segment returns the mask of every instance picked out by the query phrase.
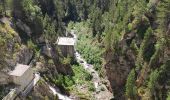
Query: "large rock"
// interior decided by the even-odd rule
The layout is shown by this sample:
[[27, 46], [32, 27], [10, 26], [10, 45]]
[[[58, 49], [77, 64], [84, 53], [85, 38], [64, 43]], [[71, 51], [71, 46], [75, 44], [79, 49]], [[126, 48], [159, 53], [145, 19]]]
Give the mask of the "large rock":
[[51, 46], [44, 45], [43, 47], [42, 45], [41, 52], [42, 54], [50, 58], [52, 58], [53, 52], [51, 49], [52, 49]]
[[22, 46], [20, 50], [16, 55], [16, 62], [21, 64], [25, 64], [25, 65], [29, 64], [33, 56], [33, 51], [32, 50], [27, 48], [26, 46]]
[[30, 27], [20, 20], [19, 19], [16, 23], [17, 28], [24, 32], [29, 36], [31, 36], [32, 32], [30, 28]]
[[53, 93], [53, 90], [52, 92], [48, 85], [44, 80], [40, 79], [39, 81], [35, 86], [31, 92], [28, 96], [29, 97], [33, 99], [34, 100], [46, 100], [48, 98], [50, 100], [58, 100], [58, 96], [56, 94], [56, 97]]

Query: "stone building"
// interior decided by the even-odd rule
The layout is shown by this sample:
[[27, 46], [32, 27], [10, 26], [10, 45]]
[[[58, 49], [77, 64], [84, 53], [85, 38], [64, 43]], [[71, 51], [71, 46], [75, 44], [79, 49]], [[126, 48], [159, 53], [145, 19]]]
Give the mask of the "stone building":
[[34, 77], [34, 73], [31, 67], [27, 65], [17, 64], [17, 65], [13, 71], [9, 72], [10, 77], [11, 81], [12, 82], [17, 85], [19, 86], [19, 90], [22, 91], [23, 91], [28, 84], [32, 81]]
[[66, 56], [74, 57], [74, 55], [75, 49], [74, 51], [75, 39], [74, 38], [64, 37], [59, 37], [57, 43], [63, 55], [63, 56], [68, 57]]

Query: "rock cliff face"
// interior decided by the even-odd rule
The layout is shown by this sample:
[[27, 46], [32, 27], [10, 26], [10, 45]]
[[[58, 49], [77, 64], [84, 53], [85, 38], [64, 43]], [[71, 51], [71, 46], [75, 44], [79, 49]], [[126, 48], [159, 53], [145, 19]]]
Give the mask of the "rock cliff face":
[[21, 39], [17, 32], [11, 27], [10, 27], [6, 25], [5, 27], [4, 25], [4, 28], [8, 28], [9, 31], [5, 31], [8, 29], [4, 29], [4, 32], [0, 34], [1, 38], [2, 36], [4, 40], [8, 42], [6, 42], [2, 45], [4, 46], [3, 51], [4, 51], [6, 55], [5, 58], [7, 65], [8, 66], [12, 68], [13, 69], [15, 67], [16, 63], [27, 64], [29, 64], [31, 59], [32, 59], [33, 55], [33, 51], [27, 47], [28, 46], [22, 44], [21, 41]]
[[53, 100], [58, 100], [58, 97], [53, 95], [53, 93], [50, 89], [47, 83], [45, 83], [45, 81], [41, 79], [38, 83], [34, 88], [31, 93], [26, 97], [33, 100], [48, 100], [46, 99]]
[[[126, 93], [124, 92], [128, 89], [126, 85], [128, 81], [126, 80], [130, 77], [131, 78], [133, 77], [129, 75], [133, 68], [135, 70], [133, 80], [134, 78], [133, 84], [136, 89], [137, 92], [134, 93], [133, 96], [139, 97], [144, 100], [145, 100], [146, 95], [148, 96], [149, 100], [151, 100], [154, 98], [164, 99], [167, 97], [163, 95], [166, 94], [169, 89], [170, 88], [164, 88], [168, 86], [169, 86], [169, 79], [170, 75], [168, 74], [170, 53], [169, 49], [170, 45], [169, 38], [170, 40], [169, 32], [170, 34], [169, 22], [168, 22], [164, 20], [163, 26], [166, 22], [166, 24], [163, 29], [160, 24], [161, 23], [156, 20], [163, 20], [163, 18], [159, 19], [156, 14], [160, 14], [157, 9], [156, 11], [154, 8], [153, 12], [148, 12], [140, 16], [142, 16], [142, 17], [138, 19], [138, 18], [134, 16], [134, 20], [133, 18], [129, 24], [133, 26], [126, 31], [123, 31], [121, 35], [119, 33], [119, 37], [118, 41], [112, 41], [111, 47], [108, 47], [108, 48], [105, 53], [105, 58], [104, 56], [106, 63], [104, 67], [105, 67], [106, 73], [116, 98], [120, 99], [118, 100], [123, 100], [127, 98], [132, 98], [132, 100], [137, 100], [131, 97]], [[154, 1], [158, 3], [158, 7], [163, 2], [159, 2], [156, 0]], [[159, 9], [162, 7], [161, 5]], [[135, 91], [131, 91], [131, 93], [133, 92]], [[113, 36], [111, 39], [114, 38]], [[131, 84], [133, 83], [128, 83]]]
[[[128, 48], [127, 47], [124, 54], [117, 54], [119, 53], [114, 54], [113, 52], [109, 51], [108, 50], [105, 54], [105, 59], [106, 63], [105, 66], [106, 74], [107, 76], [114, 94], [115, 94], [116, 97], [122, 97], [120, 96], [124, 94], [123, 93], [122, 91], [126, 82], [127, 77], [131, 69], [135, 66], [135, 62], [136, 56], [133, 51], [132, 49]], [[127, 45], [122, 45], [123, 41], [120, 45], [125, 46]]]

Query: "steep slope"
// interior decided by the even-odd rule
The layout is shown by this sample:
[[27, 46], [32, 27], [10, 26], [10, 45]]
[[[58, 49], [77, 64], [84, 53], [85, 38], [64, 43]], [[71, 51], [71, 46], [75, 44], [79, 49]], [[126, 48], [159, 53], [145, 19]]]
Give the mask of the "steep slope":
[[[75, 66], [69, 57], [64, 57], [59, 51], [56, 45], [54, 44], [59, 36], [65, 36], [67, 26], [73, 29], [75, 28], [80, 34], [77, 49], [89, 63], [94, 65], [94, 68], [98, 71], [100, 76], [105, 79], [108, 78], [110, 85], [104, 81], [110, 91], [113, 91], [115, 98], [120, 100], [129, 99], [135, 100], [138, 99], [147, 99], [151, 100], [158, 99], [166, 99], [169, 91], [170, 79], [169, 71], [170, 61], [169, 62], [170, 54], [170, 11], [170, 0], [79, 0], [81, 1], [75, 0], [2, 0], [0, 3], [0, 47], [1, 45], [0, 52], [0, 71], [2, 71], [0, 78], [2, 81], [4, 77], [9, 77], [5, 74], [9, 71], [14, 69], [16, 63], [29, 64], [33, 60], [33, 65], [37, 71], [39, 71], [42, 77], [51, 84], [59, 87], [64, 94], [70, 94], [67, 92], [72, 92], [74, 85], [79, 83], [74, 82], [75, 78], [80, 78], [85, 74], [86, 77], [90, 77], [89, 72], [88, 74], [80, 68], [75, 70], [72, 66]], [[92, 80], [83, 79], [83, 83], [87, 83]], [[2, 89], [4, 89], [4, 85], [2, 85]], [[79, 71], [80, 69], [84, 74]], [[7, 81], [2, 83], [8, 83]]]
[[[170, 17], [169, 8], [170, 3], [168, 0], [158, 1], [160, 0], [140, 1], [142, 0], [136, 1], [132, 1], [122, 1], [115, 3], [116, 11], [113, 13], [118, 14], [113, 18], [118, 17], [114, 21], [116, 22], [111, 32], [106, 35], [106, 43], [107, 47], [105, 55], [106, 64], [105, 66], [107, 73], [108, 78], [114, 91], [116, 97], [120, 99], [124, 99], [127, 97], [131, 99], [140, 99], [138, 98], [147, 99], [165, 99], [167, 94], [169, 83], [168, 84], [169, 78], [168, 70], [170, 54], [169, 53], [169, 25]], [[125, 86], [126, 83], [126, 88]]]

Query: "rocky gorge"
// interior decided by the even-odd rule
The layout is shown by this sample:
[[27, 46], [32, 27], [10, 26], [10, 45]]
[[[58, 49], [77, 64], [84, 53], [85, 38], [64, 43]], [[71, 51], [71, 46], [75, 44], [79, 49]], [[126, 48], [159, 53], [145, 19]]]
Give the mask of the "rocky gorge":
[[[170, 15], [169, 11], [170, 7], [170, 0], [87, 0], [63, 0], [1, 0], [0, 3], [0, 80], [0, 100], [11, 90], [15, 91], [15, 87], [19, 87], [10, 78], [9, 72], [15, 70], [17, 65], [20, 64], [24, 66], [31, 66], [30, 76], [34, 75], [38, 72], [41, 78], [25, 99], [34, 100], [55, 100], [65, 97], [68, 99], [79, 100], [107, 100], [111, 99], [122, 100], [169, 100], [170, 96], [170, 84], [169, 63], [170, 54], [169, 49], [170, 45]], [[76, 43], [68, 42], [71, 38], [76, 39]], [[19, 100], [23, 98], [20, 94], [16, 99]], [[60, 38], [64, 39], [59, 45], [58, 43]]]

